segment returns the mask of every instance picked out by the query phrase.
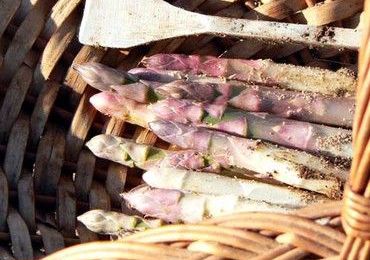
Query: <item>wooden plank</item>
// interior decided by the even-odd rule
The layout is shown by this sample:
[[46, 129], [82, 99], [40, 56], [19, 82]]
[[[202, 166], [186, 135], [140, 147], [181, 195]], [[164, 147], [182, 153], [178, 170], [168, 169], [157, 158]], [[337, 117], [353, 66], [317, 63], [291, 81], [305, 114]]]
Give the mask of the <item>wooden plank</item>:
[[93, 182], [89, 198], [90, 209], [99, 209], [108, 210], [108, 212], [111, 208], [109, 195], [105, 189], [101, 184], [97, 182]]
[[33, 178], [31, 173], [23, 173], [22, 177], [19, 179], [18, 184], [18, 188], [17, 192], [18, 196], [18, 209], [20, 214], [24, 220], [28, 227], [31, 233], [34, 233], [36, 229], [36, 225], [35, 218], [36, 220], [35, 211], [35, 195], [34, 191]]
[[10, 21], [15, 14], [20, 5], [21, 1], [22, 0], [3, 0], [1, 1], [0, 2], [0, 38], [1, 38]]
[[4, 162], [4, 171], [8, 180], [9, 186], [14, 189], [17, 187], [17, 183], [19, 179], [21, 174], [24, 156], [28, 139], [29, 131], [29, 120], [26, 116], [21, 116], [15, 123], [11, 130], [6, 150]]
[[60, 233], [56, 230], [52, 228], [42, 224], [38, 224], [37, 226], [39, 231], [40, 231], [45, 251], [46, 254], [50, 254], [64, 248], [64, 239], [61, 233]]
[[80, 200], [87, 201], [89, 196], [90, 189], [92, 184], [94, 172], [96, 158], [90, 151], [84, 150], [79, 154], [79, 157], [77, 163], [77, 168], [74, 183], [75, 183], [76, 197]]
[[57, 199], [57, 219], [59, 230], [62, 232], [63, 236], [75, 236], [76, 214], [76, 208], [75, 191], [74, 186], [72, 180], [68, 179], [64, 177], [60, 181], [58, 186]]
[[3, 103], [0, 110], [0, 142], [5, 141], [9, 133], [9, 131], [17, 118], [19, 114], [24, 100], [32, 80], [32, 71], [28, 66], [22, 65], [17, 72], [11, 82], [6, 92]]
[[38, 145], [35, 163], [34, 175], [35, 183], [35, 189], [44, 194], [49, 194], [53, 195], [56, 191], [58, 182], [61, 174], [61, 170], [63, 163], [64, 159], [65, 143], [65, 139], [63, 131], [53, 126], [48, 129]]
[[22, 259], [26, 260], [33, 259], [33, 250], [30, 235], [26, 224], [22, 218], [16, 210], [10, 207], [9, 212], [7, 219], [7, 222], [11, 239], [13, 253], [16, 259]]
[[0, 213], [0, 231], [4, 231], [6, 228], [6, 222], [8, 211], [9, 192], [7, 179], [4, 173], [0, 167]]
[[58, 92], [60, 88], [60, 84], [53, 82], [46, 82], [37, 98], [31, 117], [30, 124], [31, 130], [30, 137], [31, 143], [34, 147], [38, 142], [43, 132], [50, 113], [55, 101], [57, 97]]

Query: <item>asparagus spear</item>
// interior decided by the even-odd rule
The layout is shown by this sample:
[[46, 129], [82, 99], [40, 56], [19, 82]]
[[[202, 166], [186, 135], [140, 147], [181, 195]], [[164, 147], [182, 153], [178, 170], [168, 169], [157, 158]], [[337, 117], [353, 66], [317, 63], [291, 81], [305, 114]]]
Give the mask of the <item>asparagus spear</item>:
[[161, 189], [153, 189], [147, 186], [139, 186], [128, 192], [121, 195], [129, 205], [145, 215], [161, 219], [167, 222], [175, 223], [179, 222], [192, 223], [196, 223], [205, 219], [238, 212], [249, 212], [253, 211], [264, 212], [290, 212], [292, 209], [281, 205], [271, 204], [265, 202], [249, 200], [235, 195], [213, 195], [189, 193], [183, 193], [177, 190]]
[[[187, 76], [184, 72], [178, 71], [158, 71], [147, 69], [139, 68], [132, 70], [128, 73], [122, 72], [97, 63], [86, 63], [77, 67], [80, 74], [91, 86], [101, 90], [111, 90], [124, 97], [140, 102], [146, 103], [167, 97], [193, 99], [199, 101], [213, 102], [215, 98], [218, 99], [222, 96], [229, 101], [229, 105], [248, 111], [273, 113], [282, 117], [298, 119], [298, 120], [351, 127], [353, 121], [354, 107], [355, 101], [353, 97], [340, 97], [326, 96], [313, 93], [304, 93], [276, 88], [250, 85], [236, 81], [226, 82], [218, 78], [200, 77], [196, 75], [192, 76]], [[126, 77], [134, 77], [141, 78], [140, 82], [125, 85], [121, 82], [127, 82]], [[187, 77], [189, 80], [173, 80]], [[161, 82], [170, 82], [163, 85]], [[131, 79], [130, 81], [138, 79]]]
[[203, 74], [214, 77], [225, 77], [244, 81], [271, 84], [277, 84], [293, 90], [319, 92], [326, 94], [340, 94], [344, 92], [354, 93], [356, 85], [355, 77], [348, 71], [342, 71], [334, 72], [318, 68], [308, 67], [303, 67], [285, 64], [278, 64], [268, 60], [254, 60], [226, 59], [207, 56], [201, 56], [191, 55], [189, 56], [177, 54], [156, 54], [143, 60], [142, 63], [147, 67], [151, 69], [178, 70], [196, 74]]
[[141, 217], [137, 216], [132, 216], [126, 215], [122, 213], [97, 209], [91, 210], [77, 217], [77, 219], [81, 222], [90, 230], [96, 233], [108, 235], [116, 235], [117, 237], [121, 237], [137, 232], [152, 228], [160, 227], [164, 223], [159, 219], [145, 219]]
[[73, 67], [86, 82], [90, 85], [102, 91], [109, 90], [111, 85], [120, 85], [135, 82], [137, 82], [139, 79], [132, 74], [127, 73], [127, 72], [114, 69], [100, 63], [94, 62], [89, 62], [84, 64], [78, 65], [80, 64], [74, 64]]
[[302, 190], [260, 182], [253, 180], [240, 179], [227, 177], [212, 173], [203, 172], [165, 167], [152, 167], [143, 176], [143, 180], [150, 186], [155, 188], [170, 189], [175, 189], [184, 192], [203, 193], [213, 195], [234, 195], [249, 199], [256, 201], [262, 201], [273, 204], [283, 205], [290, 208], [296, 208], [305, 206], [312, 203], [327, 200], [323, 195], [314, 195], [310, 192]]
[[160, 119], [210, 128], [256, 139], [260, 139], [287, 146], [311, 152], [334, 156], [338, 156], [346, 158], [351, 158], [352, 154], [351, 137], [351, 132], [348, 130], [298, 121], [286, 119], [263, 113], [250, 113], [234, 109], [226, 108], [222, 100], [218, 100], [213, 104], [202, 103], [181, 99], [165, 99], [149, 105], [135, 103], [134, 101], [128, 100], [112, 92], [102, 92], [93, 96], [90, 101], [98, 110], [106, 114], [123, 119], [147, 128], [150, 122]]
[[209, 160], [197, 152], [193, 150], [169, 151], [148, 145], [136, 143], [131, 140], [111, 135], [106, 135], [102, 134], [92, 138], [91, 140], [86, 143], [86, 146], [98, 157], [106, 159], [131, 167], [138, 167], [145, 170], [157, 167], [172, 167], [186, 169], [195, 169], [199, 170], [206, 169], [214, 171], [218, 171], [219, 170], [216, 164], [212, 164]]
[[149, 125], [151, 130], [162, 139], [168, 142], [179, 146], [183, 148], [197, 150], [208, 156], [226, 168], [231, 167], [236, 167], [253, 171], [264, 176], [270, 176], [274, 179], [292, 186], [309, 190], [324, 194], [331, 198], [340, 197], [341, 184], [347, 179], [347, 171], [326, 161], [319, 157], [303, 152], [277, 146], [259, 141], [242, 138], [219, 132], [178, 123], [165, 121], [161, 121], [151, 122]]

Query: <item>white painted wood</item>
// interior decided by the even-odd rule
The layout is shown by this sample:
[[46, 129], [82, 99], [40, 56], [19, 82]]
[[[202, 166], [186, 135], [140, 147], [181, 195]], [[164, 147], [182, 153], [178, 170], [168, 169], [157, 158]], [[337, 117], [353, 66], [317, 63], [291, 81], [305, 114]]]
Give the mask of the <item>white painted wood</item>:
[[169, 4], [161, 0], [87, 0], [78, 40], [83, 44], [117, 48], [127, 48], [163, 39], [204, 33], [228, 35], [240, 37], [246, 37], [281, 42], [292, 42], [315, 46], [320, 46], [355, 49], [359, 49], [361, 32], [356, 29], [349, 29], [329, 27], [319, 27], [297, 24], [227, 18], [204, 15], [187, 11]]

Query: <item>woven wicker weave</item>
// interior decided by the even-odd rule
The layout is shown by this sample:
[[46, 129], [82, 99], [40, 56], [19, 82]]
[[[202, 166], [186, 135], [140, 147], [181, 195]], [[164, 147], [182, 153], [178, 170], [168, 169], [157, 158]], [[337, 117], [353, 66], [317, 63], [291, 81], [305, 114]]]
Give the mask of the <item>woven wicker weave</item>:
[[[83, 2], [79, 0], [0, 0], [0, 230], [0, 259], [29, 259], [42, 257], [70, 245], [108, 239], [91, 232], [75, 220], [77, 215], [94, 208], [131, 212], [121, 201], [118, 194], [141, 183], [140, 171], [95, 158], [84, 146], [86, 140], [100, 132], [123, 136], [144, 143], [167, 147], [148, 130], [98, 114], [88, 101], [94, 90], [86, 85], [70, 66], [89, 61], [98, 61], [113, 67], [127, 69], [137, 66], [142, 57], [161, 52], [194, 53], [205, 55], [221, 55], [232, 58], [269, 58], [287, 63], [335, 69], [346, 67], [355, 71], [359, 63], [359, 87], [357, 93], [357, 106], [354, 134], [355, 155], [342, 209], [343, 202], [310, 206], [291, 215], [256, 213], [237, 214], [208, 221], [198, 225], [172, 225], [136, 234], [118, 242], [94, 242], [69, 248], [50, 255], [48, 259], [294, 259], [318, 257], [328, 257], [348, 259], [370, 259], [370, 80], [369, 70], [370, 56], [370, 1], [366, 1], [367, 14], [363, 15], [364, 39], [358, 63], [356, 52], [339, 50], [313, 50], [294, 45], [267, 45], [259, 42], [204, 36], [167, 40], [128, 50], [105, 49], [80, 45], [76, 38]], [[173, 4], [189, 10], [224, 16], [306, 23], [314, 25], [333, 25], [353, 28], [358, 26], [363, 5], [362, 0], [328, 0], [324, 2], [312, 0], [273, 0], [251, 1], [215, 0], [176, 0]], [[314, 220], [326, 218], [325, 226]]]

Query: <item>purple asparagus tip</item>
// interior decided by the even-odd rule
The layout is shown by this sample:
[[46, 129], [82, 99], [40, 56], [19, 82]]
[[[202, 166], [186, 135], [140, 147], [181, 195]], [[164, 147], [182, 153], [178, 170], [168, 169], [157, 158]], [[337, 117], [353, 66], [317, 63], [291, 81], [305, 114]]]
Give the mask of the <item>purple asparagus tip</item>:
[[119, 100], [117, 99], [119, 98], [116, 93], [115, 95], [113, 92], [103, 91], [90, 97], [89, 101], [98, 111], [106, 115], [115, 116], [119, 118], [127, 113], [127, 110], [125, 106], [121, 104]]

